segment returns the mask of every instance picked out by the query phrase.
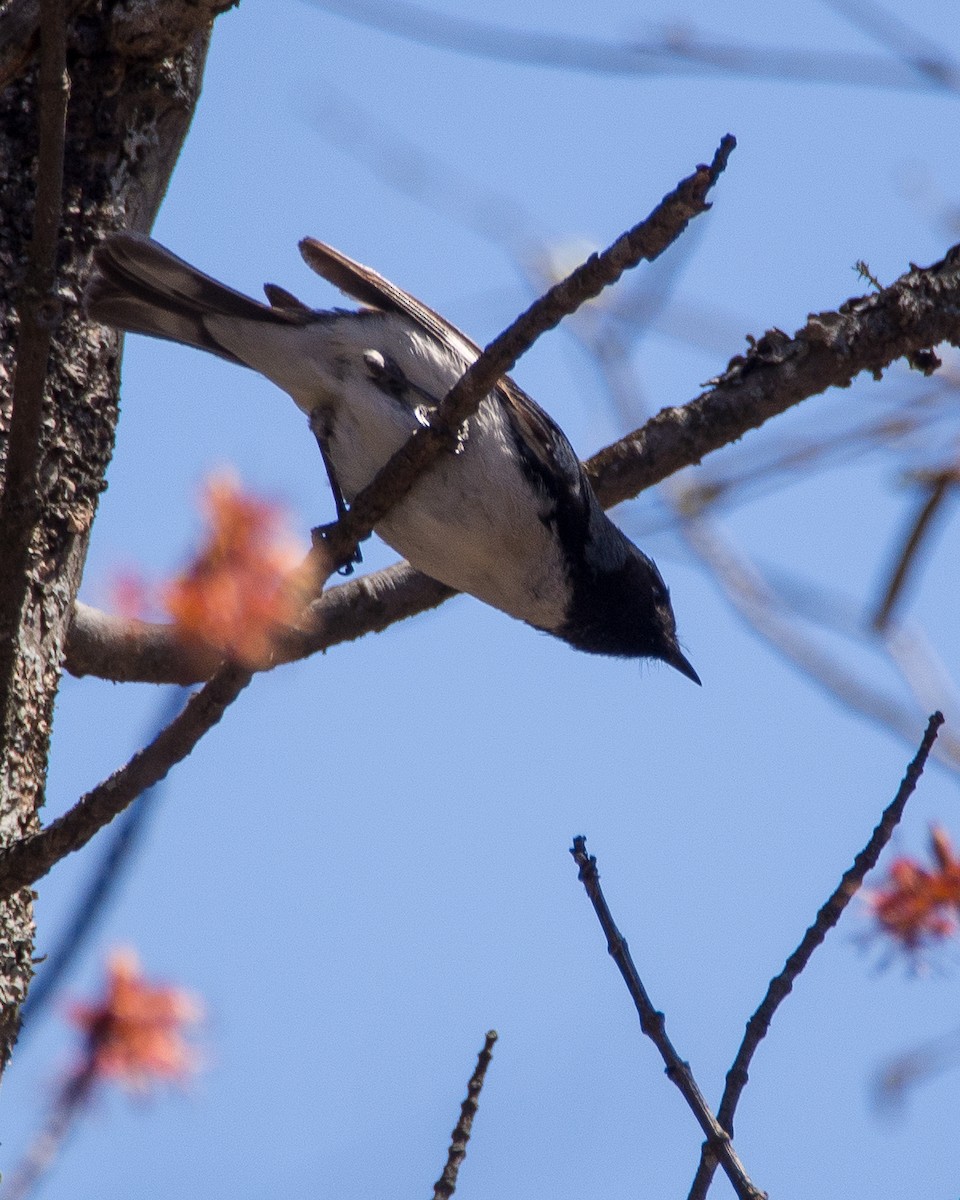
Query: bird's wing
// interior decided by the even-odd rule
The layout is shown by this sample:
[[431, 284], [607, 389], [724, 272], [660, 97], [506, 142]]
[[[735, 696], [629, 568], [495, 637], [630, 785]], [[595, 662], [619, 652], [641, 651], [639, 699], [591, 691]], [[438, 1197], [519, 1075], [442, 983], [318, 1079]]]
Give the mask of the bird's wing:
[[[351, 298], [370, 308], [400, 314], [430, 334], [443, 345], [470, 362], [481, 353], [480, 347], [437, 312], [372, 269], [313, 237], [300, 241], [300, 251], [307, 264], [318, 274]], [[559, 473], [568, 485], [579, 491], [585, 480], [577, 457], [565, 434], [549, 415], [508, 376], [502, 376], [496, 389], [516, 435], [547, 473]]]

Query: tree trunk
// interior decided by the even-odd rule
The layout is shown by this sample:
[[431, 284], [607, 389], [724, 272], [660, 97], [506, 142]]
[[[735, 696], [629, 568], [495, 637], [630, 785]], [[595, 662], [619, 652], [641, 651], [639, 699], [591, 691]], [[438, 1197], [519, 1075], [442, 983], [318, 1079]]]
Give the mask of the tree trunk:
[[[66, 57], [70, 86], [63, 159], [63, 192], [54, 289], [41, 296], [29, 288], [38, 158], [38, 53], [42, 24], [55, 18], [56, 3], [12, 0], [0, 5], [0, 374], [3, 381], [2, 450], [5, 476], [13, 476], [10, 433], [15, 359], [23, 314], [31, 309], [54, 328], [40, 413], [39, 450], [23, 487], [8, 489], [0, 538], [0, 633], [0, 696], [5, 697], [0, 775], [0, 841], [6, 844], [37, 825], [45, 788], [52, 716], [70, 613], [82, 573], [90, 532], [112, 450], [117, 413], [119, 342], [114, 334], [85, 322], [80, 307], [92, 249], [106, 233], [119, 228], [147, 231], [153, 222], [197, 102], [213, 18], [225, 4], [163, 0], [127, 5], [110, 2], [69, 4]], [[30, 982], [33, 945], [32, 891], [25, 888], [0, 909], [0, 1068], [6, 1064], [18, 1031], [18, 1010]], [[24, 529], [20, 554], [10, 529]]]

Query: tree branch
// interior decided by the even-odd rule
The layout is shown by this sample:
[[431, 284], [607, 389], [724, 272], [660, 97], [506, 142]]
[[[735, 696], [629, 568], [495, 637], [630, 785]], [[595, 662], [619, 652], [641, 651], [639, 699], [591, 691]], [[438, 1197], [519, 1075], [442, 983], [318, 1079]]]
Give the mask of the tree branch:
[[[275, 665], [296, 660], [372, 633], [382, 632], [397, 622], [429, 610], [456, 594], [452, 589], [417, 572], [404, 562], [332, 588], [311, 604], [305, 620], [311, 632], [285, 631], [275, 649]], [[92, 675], [118, 682], [175, 683], [187, 685], [204, 681], [220, 659], [215, 651], [205, 655], [184, 647], [169, 624], [158, 624], [117, 617], [77, 601], [66, 650], [68, 669], [77, 676]]]
[[[743, 1040], [727, 1076], [718, 1116], [721, 1125], [732, 1137], [734, 1116], [742, 1092], [748, 1081], [748, 1069], [756, 1050], [766, 1034], [776, 1010], [792, 989], [794, 983], [830, 930], [836, 925], [845, 909], [862, 884], [864, 877], [874, 866], [900, 820], [907, 801], [915, 789], [945, 717], [937, 711], [930, 718], [917, 754], [909, 765], [895, 797], [884, 811], [868, 842], [842, 877], [837, 887], [820, 909], [798, 946], [786, 961], [783, 969], [770, 983], [763, 1001], [748, 1021]], [[702, 1149], [700, 1163], [687, 1200], [704, 1200], [717, 1164], [716, 1148], [708, 1141]]]
[[614, 921], [601, 889], [595, 857], [586, 853], [585, 837], [576, 836], [570, 851], [579, 868], [579, 877], [593, 906], [607, 939], [608, 950], [618, 967], [639, 1015], [641, 1030], [653, 1041], [665, 1064], [667, 1077], [677, 1086], [707, 1137], [707, 1142], [721, 1164], [740, 1200], [766, 1200], [766, 1194], [759, 1190], [749, 1178], [733, 1147], [730, 1137], [712, 1113], [695, 1080], [688, 1063], [682, 1060], [666, 1033], [664, 1015], [655, 1009], [641, 981], [625, 941]]

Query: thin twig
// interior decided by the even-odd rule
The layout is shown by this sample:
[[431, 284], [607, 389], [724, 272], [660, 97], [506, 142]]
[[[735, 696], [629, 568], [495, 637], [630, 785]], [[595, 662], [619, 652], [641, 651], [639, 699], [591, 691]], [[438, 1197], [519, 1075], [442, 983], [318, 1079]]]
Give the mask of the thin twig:
[[56, 288], [58, 235], [62, 208], [64, 141], [69, 85], [66, 69], [66, 0], [43, 0], [40, 15], [40, 60], [37, 80], [39, 137], [32, 235], [24, 280], [18, 299], [19, 332], [0, 516], [3, 539], [0, 561], [0, 750], [5, 749], [17, 716], [10, 711], [16, 667], [20, 652], [18, 629], [28, 586], [28, 555], [41, 508], [39, 475], [43, 400], [51, 342], [62, 313]]
[[86, 794], [65, 814], [38, 832], [27, 836], [0, 852], [0, 901], [45, 875], [64, 856], [79, 849], [144, 791], [164, 778], [173, 765], [188, 755], [202, 736], [220, 720], [225, 710], [253, 678], [249, 671], [233, 665], [224, 665], [188, 702], [180, 714], [126, 764]]
[[462, 426], [504, 374], [508, 372], [537, 339], [644, 260], [652, 261], [678, 238], [692, 219], [710, 208], [706, 197], [723, 171], [736, 143], [731, 135], [724, 136], [709, 166], [701, 165], [662, 200], [652, 213], [601, 253], [592, 255], [566, 278], [549, 289], [487, 346], [444, 398], [425, 427], [419, 428], [382, 468], [355, 499], [348, 513], [337, 522], [323, 546], [339, 566], [351, 560], [356, 547], [409, 491], [422, 473], [443, 453], [455, 449]]
[[601, 889], [595, 856], [587, 855], [585, 837], [576, 836], [570, 853], [579, 867], [579, 876], [596, 913], [607, 940], [608, 950], [618, 967], [636, 1007], [640, 1020], [641, 1030], [653, 1041], [665, 1064], [667, 1077], [677, 1086], [700, 1125], [740, 1200], [764, 1200], [766, 1194], [759, 1190], [749, 1178], [733, 1147], [730, 1137], [712, 1113], [693, 1076], [689, 1064], [682, 1060], [666, 1033], [664, 1015], [654, 1008], [635, 967], [626, 942], [616, 926]]
[[[726, 1078], [726, 1083], [718, 1113], [719, 1124], [732, 1136], [734, 1115], [742, 1092], [748, 1080], [748, 1071], [753, 1055], [766, 1034], [777, 1008], [791, 991], [795, 981], [830, 930], [836, 925], [845, 909], [862, 884], [864, 877], [874, 867], [900, 820], [907, 801], [915, 789], [945, 717], [936, 711], [930, 718], [918, 751], [909, 766], [893, 800], [884, 811], [870, 838], [827, 901], [823, 904], [797, 947], [787, 960], [782, 970], [770, 983], [762, 1002], [747, 1023], [744, 1038]], [[715, 1148], [709, 1142], [702, 1147], [700, 1163], [687, 1200], [704, 1200], [717, 1164]]]
[[874, 629], [880, 631], [886, 628], [891, 619], [894, 608], [902, 595], [908, 578], [917, 562], [920, 549], [932, 530], [935, 517], [940, 513], [951, 491], [960, 480], [956, 465], [947, 470], [939, 472], [927, 481], [926, 494], [904, 539], [882, 599], [873, 618], [872, 624]]
[[459, 1119], [452, 1133], [447, 1160], [441, 1176], [434, 1185], [434, 1200], [449, 1200], [455, 1191], [459, 1169], [465, 1157], [467, 1144], [471, 1134], [473, 1121], [478, 1109], [479, 1096], [484, 1082], [486, 1072], [492, 1058], [493, 1047], [499, 1035], [492, 1030], [486, 1034], [484, 1047], [479, 1054], [476, 1067], [469, 1081], [466, 1098], [462, 1104]]

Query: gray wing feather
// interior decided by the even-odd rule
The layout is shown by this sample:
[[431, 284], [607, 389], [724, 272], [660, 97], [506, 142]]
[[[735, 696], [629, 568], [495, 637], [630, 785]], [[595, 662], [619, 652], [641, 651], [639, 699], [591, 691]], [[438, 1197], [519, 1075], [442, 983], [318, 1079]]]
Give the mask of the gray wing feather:
[[[305, 238], [298, 244], [303, 258], [312, 269], [347, 295], [368, 307], [401, 314], [428, 332], [442, 344], [461, 356], [466, 352], [469, 361], [481, 353], [480, 347], [439, 314], [371, 268], [352, 259], [341, 252], [313, 238]], [[546, 469], [557, 472], [577, 491], [586, 483], [578, 459], [563, 430], [508, 376], [504, 376], [496, 388], [504, 409], [516, 432]]]

